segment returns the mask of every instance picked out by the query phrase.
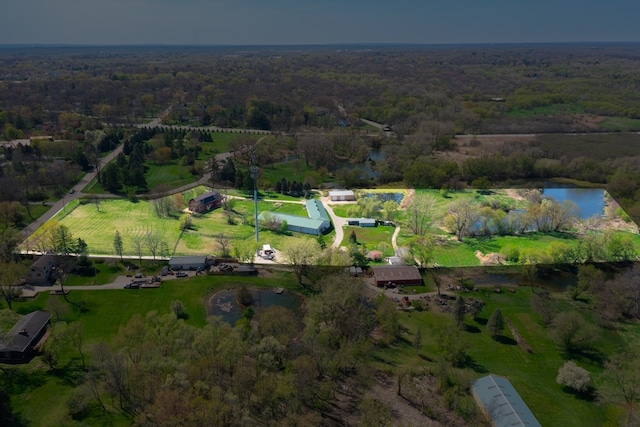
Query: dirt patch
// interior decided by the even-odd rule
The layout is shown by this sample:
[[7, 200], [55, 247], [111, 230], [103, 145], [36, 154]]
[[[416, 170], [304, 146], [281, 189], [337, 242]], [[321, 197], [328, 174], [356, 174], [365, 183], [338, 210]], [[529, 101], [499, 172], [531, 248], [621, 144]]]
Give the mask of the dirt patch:
[[501, 254], [497, 253], [489, 253], [485, 255], [479, 249], [475, 253], [476, 256], [480, 261], [482, 265], [503, 265], [506, 261], [505, 257]]
[[401, 209], [405, 209], [409, 206], [410, 206], [413, 201], [415, 197], [415, 189], [408, 189], [406, 194], [401, 203], [400, 208]]

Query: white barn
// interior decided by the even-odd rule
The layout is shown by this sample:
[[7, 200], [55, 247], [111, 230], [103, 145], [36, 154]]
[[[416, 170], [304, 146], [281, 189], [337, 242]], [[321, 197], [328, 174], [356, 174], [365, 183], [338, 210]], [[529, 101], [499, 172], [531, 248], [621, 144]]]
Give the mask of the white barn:
[[356, 199], [355, 193], [351, 190], [333, 190], [329, 192], [329, 196], [331, 201], [355, 201]]

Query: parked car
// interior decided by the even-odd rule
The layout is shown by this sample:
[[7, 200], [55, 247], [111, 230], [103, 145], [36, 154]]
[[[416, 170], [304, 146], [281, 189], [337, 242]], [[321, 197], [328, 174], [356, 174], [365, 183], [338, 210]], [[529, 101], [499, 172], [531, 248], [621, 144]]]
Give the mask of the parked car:
[[137, 283], [129, 283], [125, 285], [124, 284], [124, 289], [139, 289], [140, 287], [141, 286]]
[[181, 272], [176, 273], [176, 277], [180, 278], [183, 277], [188, 277], [188, 274], [185, 272], [183, 271], [179, 271]]

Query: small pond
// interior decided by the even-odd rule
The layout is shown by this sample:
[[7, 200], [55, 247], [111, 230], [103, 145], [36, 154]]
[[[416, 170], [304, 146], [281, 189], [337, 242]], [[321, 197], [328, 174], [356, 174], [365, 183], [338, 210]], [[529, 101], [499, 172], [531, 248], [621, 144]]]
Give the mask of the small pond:
[[404, 197], [404, 192], [388, 192], [382, 193], [376, 192], [374, 193], [365, 193], [366, 197], [374, 197], [383, 203], [387, 201], [396, 201], [400, 205]]
[[561, 203], [568, 200], [574, 202], [578, 207], [580, 211], [579, 215], [583, 220], [595, 216], [600, 216], [604, 215], [605, 201], [605, 189], [581, 188], [545, 188], [543, 191], [544, 196], [552, 197]]
[[[245, 308], [239, 305], [236, 300], [236, 289], [230, 289], [215, 293], [209, 298], [207, 306], [208, 314], [211, 315], [219, 316], [226, 322], [233, 325], [241, 318]], [[252, 295], [252, 302], [251, 307], [255, 309], [277, 305], [296, 310], [300, 308], [302, 302], [302, 298], [285, 290], [283, 293], [279, 294], [273, 289], [249, 289]]]

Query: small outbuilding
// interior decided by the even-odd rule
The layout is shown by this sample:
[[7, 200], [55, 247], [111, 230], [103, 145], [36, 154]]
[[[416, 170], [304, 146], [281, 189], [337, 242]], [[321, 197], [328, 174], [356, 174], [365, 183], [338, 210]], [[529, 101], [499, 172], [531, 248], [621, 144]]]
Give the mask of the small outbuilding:
[[43, 311], [36, 311], [26, 315], [20, 319], [10, 331], [5, 335], [0, 343], [0, 363], [27, 363], [37, 352], [41, 347], [47, 336], [47, 328], [50, 324], [51, 314]]
[[201, 213], [205, 213], [215, 209], [222, 205], [223, 197], [220, 193], [216, 191], [212, 191], [204, 194], [195, 198], [189, 200], [188, 205], [191, 212]]
[[372, 267], [373, 274], [376, 286], [381, 287], [391, 283], [397, 285], [423, 285], [423, 280], [418, 268], [414, 266], [402, 265], [385, 265], [383, 266], [376, 266]]
[[369, 227], [375, 227], [377, 226], [377, 222], [375, 219], [371, 218], [348, 218], [347, 220], [347, 224], [352, 226]]
[[330, 200], [333, 201], [355, 201], [356, 199], [355, 193], [351, 190], [331, 190], [329, 193]]
[[174, 256], [169, 261], [169, 268], [172, 270], [204, 270], [206, 266], [206, 256]]
[[471, 388], [473, 397], [481, 409], [490, 420], [494, 426], [499, 427], [515, 426], [516, 427], [531, 427], [542, 426], [507, 378], [497, 376], [492, 374], [481, 378], [477, 380], [473, 383]]

